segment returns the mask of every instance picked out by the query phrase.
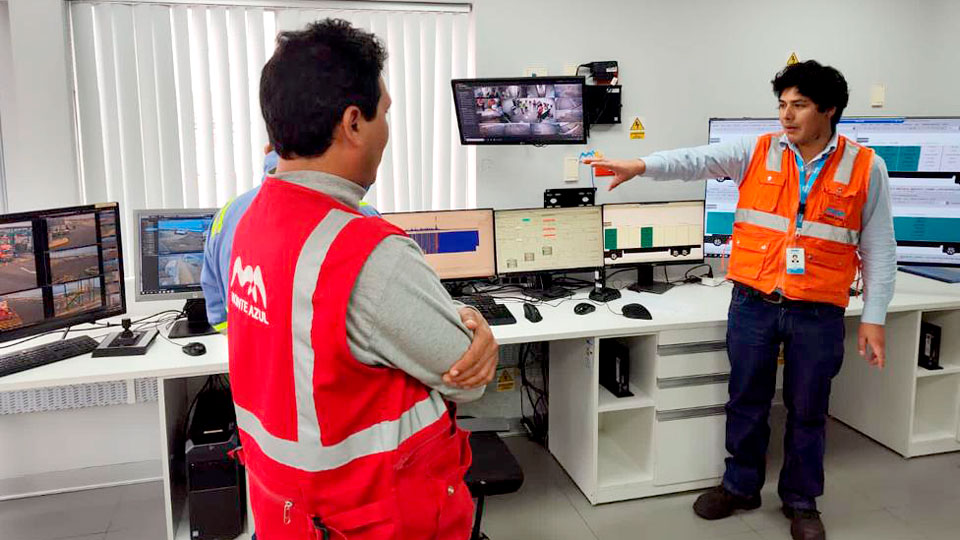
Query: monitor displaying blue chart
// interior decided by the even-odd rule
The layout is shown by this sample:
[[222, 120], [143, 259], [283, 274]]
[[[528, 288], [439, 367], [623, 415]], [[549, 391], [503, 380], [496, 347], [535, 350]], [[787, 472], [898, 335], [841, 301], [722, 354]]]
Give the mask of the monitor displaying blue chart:
[[404, 230], [421, 248], [427, 261], [442, 280], [458, 280], [484, 278], [495, 275], [494, 231], [493, 210], [489, 209], [396, 213], [387, 213], [382, 218]]
[[[843, 117], [838, 125], [839, 133], [872, 149], [883, 158], [892, 177], [896, 173], [935, 173], [960, 171], [960, 118]], [[739, 194], [737, 184], [729, 178], [716, 178], [706, 180], [705, 209], [704, 251], [706, 257], [729, 256], [729, 243], [733, 230], [733, 218]], [[710, 119], [709, 144], [717, 144], [781, 130], [777, 118], [742, 118], [738, 119]], [[898, 233], [908, 222], [911, 228], [916, 227], [917, 221], [894, 221], [899, 224]], [[904, 263], [919, 255], [908, 250]], [[894, 200], [894, 213], [896, 216], [898, 201]], [[933, 225], [934, 221], [924, 221], [924, 225]]]

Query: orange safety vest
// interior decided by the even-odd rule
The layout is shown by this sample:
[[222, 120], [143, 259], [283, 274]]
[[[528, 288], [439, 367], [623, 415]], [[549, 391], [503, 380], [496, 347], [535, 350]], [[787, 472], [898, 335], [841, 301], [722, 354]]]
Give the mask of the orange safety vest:
[[[862, 223], [862, 211], [867, 196], [874, 151], [839, 135], [836, 150], [827, 160], [808, 196], [801, 228], [797, 231], [796, 222], [799, 206], [799, 173], [794, 152], [787, 147], [781, 148], [779, 133], [760, 135], [748, 169], [739, 187], [740, 192], [735, 218], [731, 257], [728, 275], [730, 279], [768, 294], [777, 291], [789, 299], [829, 303], [846, 308], [849, 300], [849, 288], [856, 276], [860, 260], [857, 251]], [[804, 273], [787, 274], [787, 248], [804, 249]]]

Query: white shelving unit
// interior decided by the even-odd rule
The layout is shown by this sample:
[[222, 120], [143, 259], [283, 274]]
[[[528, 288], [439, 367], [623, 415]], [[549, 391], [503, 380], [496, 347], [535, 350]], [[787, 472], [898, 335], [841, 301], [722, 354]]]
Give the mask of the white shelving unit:
[[[886, 323], [887, 365], [884, 371], [869, 367], [857, 352], [857, 321], [848, 318], [845, 365], [836, 380], [832, 394], [831, 415], [906, 457], [912, 457], [960, 450], [960, 309], [924, 311], [911, 311], [889, 314]], [[918, 366], [921, 321], [938, 325], [941, 329], [940, 360], [941, 370], [928, 370]]]
[[599, 386], [599, 404], [598, 409], [600, 413], [607, 412], [652, 407], [654, 403], [653, 397], [634, 385], [630, 383], [630, 390], [634, 395], [630, 397], [619, 398], [615, 396], [603, 386]]
[[[716, 465], [724, 457], [722, 440], [716, 442], [716, 425], [724, 417], [711, 413], [709, 418], [681, 419], [664, 423], [659, 420], [661, 407], [674, 401], [658, 391], [657, 382], [660, 373], [675, 373], [675, 369], [662, 370], [657, 366], [665, 362], [694, 378], [703, 377], [710, 363], [697, 356], [662, 358], [658, 352], [659, 333], [556, 341], [550, 343], [550, 396], [564, 395], [562, 402], [550, 401], [550, 450], [590, 501], [595, 504], [707, 487], [716, 483], [720, 477]], [[615, 339], [629, 351], [629, 386], [633, 396], [618, 398], [598, 383], [603, 348]], [[707, 467], [684, 467], [684, 472], [677, 474], [675, 460], [664, 455], [667, 447], [673, 448], [677, 439], [698, 440], [706, 435], [713, 442], [708, 446], [695, 445], [699, 455], [695, 461], [703, 461]], [[717, 328], [702, 329], [666, 339], [692, 339], [717, 336]], [[703, 453], [716, 454], [705, 459]]]

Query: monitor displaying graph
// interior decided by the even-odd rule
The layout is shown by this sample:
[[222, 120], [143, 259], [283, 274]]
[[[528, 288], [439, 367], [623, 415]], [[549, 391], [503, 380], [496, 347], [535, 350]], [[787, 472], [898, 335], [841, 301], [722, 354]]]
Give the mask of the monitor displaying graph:
[[495, 214], [496, 231], [497, 273], [502, 274], [597, 268], [603, 265], [603, 250], [601, 228], [601, 208], [594, 206], [570, 208], [543, 208], [516, 210], [498, 210]]
[[493, 209], [488, 209], [398, 213], [389, 213], [382, 216], [387, 221], [404, 230], [421, 248], [427, 261], [442, 280], [459, 280], [485, 278], [495, 275]]
[[622, 265], [652, 263], [687, 262], [703, 260], [703, 224], [704, 206], [702, 201], [676, 201], [678, 202], [609, 204], [603, 206], [604, 265]]
[[[838, 133], [871, 148], [883, 159], [893, 178], [895, 173], [935, 173], [960, 172], [960, 118], [911, 117], [843, 117], [838, 125]], [[729, 241], [733, 231], [733, 219], [739, 193], [737, 183], [727, 177], [706, 180], [704, 248], [706, 257], [728, 256], [730, 251]], [[782, 128], [776, 118], [742, 118], [738, 119], [710, 119], [709, 144], [716, 144], [778, 131]], [[894, 199], [894, 215], [898, 203]], [[903, 222], [897, 233], [899, 237]]]

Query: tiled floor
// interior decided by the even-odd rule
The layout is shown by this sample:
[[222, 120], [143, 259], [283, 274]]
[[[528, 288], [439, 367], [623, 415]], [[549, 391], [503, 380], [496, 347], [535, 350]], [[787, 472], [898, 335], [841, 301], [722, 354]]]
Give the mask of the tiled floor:
[[[697, 494], [692, 493], [597, 506], [590, 505], [555, 461], [542, 448], [519, 437], [507, 441], [525, 471], [526, 483], [518, 493], [488, 500], [483, 529], [493, 540], [562, 539], [768, 540], [789, 539], [787, 520], [780, 515], [775, 483], [781, 457], [780, 444], [772, 444], [767, 485], [762, 509], [716, 522], [705, 522], [695, 517], [690, 508]], [[960, 540], [960, 453], [906, 460], [834, 421], [829, 425], [826, 493], [820, 504], [830, 540]], [[90, 540], [164, 540], [162, 490], [158, 482], [141, 485], [58, 495], [0, 503], [0, 540], [48, 540], [66, 538]], [[774, 440], [780, 440], [782, 419], [779, 413], [774, 423]]]

